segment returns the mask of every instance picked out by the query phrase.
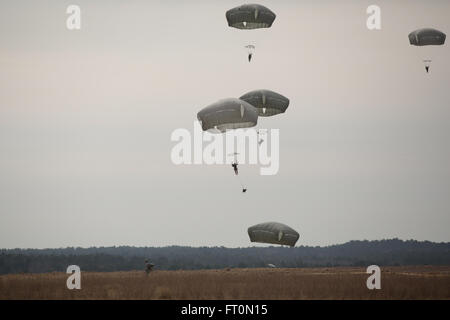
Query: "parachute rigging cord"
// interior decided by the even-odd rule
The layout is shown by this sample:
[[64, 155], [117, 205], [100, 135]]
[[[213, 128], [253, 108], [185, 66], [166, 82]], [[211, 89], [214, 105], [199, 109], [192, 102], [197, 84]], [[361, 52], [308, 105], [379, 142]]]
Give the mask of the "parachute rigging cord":
[[232, 167], [233, 167], [236, 178], [237, 178], [240, 185], [243, 193], [244, 193], [248, 190], [247, 189], [243, 183], [241, 177], [239, 176], [238, 167], [237, 167], [238, 165], [237, 161], [235, 162], [233, 162]]
[[241, 178], [237, 175], [236, 176], [238, 179], [240, 185], [242, 189], [242, 191], [244, 194], [247, 190], [247, 189], [242, 182]]
[[244, 193], [248, 190], [247, 189], [244, 185], [239, 174], [238, 166], [239, 164], [237, 160], [237, 155], [240, 153], [236, 153], [236, 152], [232, 154], [229, 155], [234, 155], [234, 160], [231, 165], [234, 171], [234, 173], [236, 177], [237, 178], [240, 185], [243, 193]]

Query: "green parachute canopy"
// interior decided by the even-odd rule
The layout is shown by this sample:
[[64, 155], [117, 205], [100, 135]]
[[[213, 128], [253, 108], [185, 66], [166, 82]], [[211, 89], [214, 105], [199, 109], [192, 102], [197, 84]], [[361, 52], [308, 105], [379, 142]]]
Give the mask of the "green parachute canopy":
[[442, 45], [445, 43], [446, 35], [442, 32], [438, 30], [431, 28], [422, 28], [412, 32], [408, 35], [409, 39], [411, 45], [419, 46], [436, 45]]
[[226, 18], [229, 26], [234, 28], [250, 30], [250, 29], [267, 28], [271, 27], [276, 17], [275, 13], [274, 13], [268, 8], [258, 4], [245, 4], [231, 9], [226, 12]]
[[248, 228], [248, 232], [251, 242], [267, 243], [271, 244], [286, 245], [293, 247], [299, 238], [299, 233], [290, 227], [281, 223], [275, 222], [267, 222], [255, 225]]
[[279, 114], [285, 112], [289, 105], [289, 99], [278, 93], [268, 90], [263, 89], [261, 90], [255, 90], [247, 93], [240, 97], [240, 99], [247, 102], [257, 108], [259, 116], [271, 116]]
[[255, 107], [242, 100], [234, 98], [228, 98], [219, 101], [204, 108], [197, 113], [197, 118], [201, 124], [203, 130], [215, 133], [222, 133], [228, 130], [242, 128], [247, 128], [255, 126], [257, 124], [258, 112]]

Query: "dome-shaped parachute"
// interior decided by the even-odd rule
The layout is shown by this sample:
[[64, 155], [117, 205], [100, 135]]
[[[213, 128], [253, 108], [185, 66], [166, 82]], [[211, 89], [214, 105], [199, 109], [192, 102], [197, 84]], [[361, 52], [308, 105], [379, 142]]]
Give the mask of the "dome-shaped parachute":
[[[438, 30], [431, 28], [422, 28], [412, 32], [408, 35], [409, 41], [411, 45], [420, 47], [431, 46], [439, 46], [445, 44], [446, 35], [442, 32]], [[426, 72], [429, 73], [432, 60], [430, 56], [433, 50], [427, 49], [421, 49], [423, 55], [426, 51], [426, 57], [422, 58], [425, 68]]]
[[252, 226], [248, 228], [248, 232], [251, 242], [267, 243], [272, 244], [287, 245], [293, 247], [299, 238], [299, 233], [293, 229], [286, 225], [276, 222], [267, 222]]
[[411, 45], [419, 46], [434, 45], [442, 45], [445, 43], [446, 35], [442, 32], [438, 30], [431, 28], [422, 28], [412, 32], [408, 35], [409, 39]]
[[258, 112], [255, 107], [244, 101], [234, 98], [227, 98], [219, 101], [204, 108], [198, 112], [197, 117], [201, 124], [204, 131], [209, 131], [215, 133], [219, 132], [222, 133], [228, 130], [242, 128], [247, 128], [255, 126], [257, 124]]
[[252, 105], [258, 109], [259, 116], [271, 116], [279, 114], [285, 112], [289, 105], [289, 99], [278, 93], [268, 90], [255, 90], [250, 92], [249, 92], [240, 97], [240, 99], [247, 102]]
[[245, 4], [231, 9], [226, 12], [226, 18], [230, 27], [241, 29], [245, 29], [250, 30], [250, 29], [267, 28], [271, 27], [276, 17], [275, 13], [274, 13], [268, 8], [258, 4]]

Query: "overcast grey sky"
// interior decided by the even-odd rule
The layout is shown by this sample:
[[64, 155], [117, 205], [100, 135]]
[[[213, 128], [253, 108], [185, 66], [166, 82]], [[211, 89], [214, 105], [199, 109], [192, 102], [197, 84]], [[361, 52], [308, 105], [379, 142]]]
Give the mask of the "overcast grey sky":
[[[0, 248], [135, 245], [249, 246], [247, 226], [266, 221], [279, 221], [297, 229], [301, 235], [297, 245], [327, 245], [355, 239], [412, 238], [419, 240], [450, 241], [450, 50], [448, 45], [430, 48], [410, 47], [407, 34], [419, 27], [433, 27], [450, 34], [450, 1], [306, 1], [257, 1], [275, 11], [277, 17], [271, 29], [244, 31], [228, 28], [225, 17], [226, 10], [243, 3], [239, 1], [9, 1], [0, 4]], [[285, 114], [258, 121], [261, 127], [280, 129], [280, 170], [276, 176], [259, 176], [259, 166], [242, 166], [241, 171], [249, 190], [245, 195], [241, 193], [229, 166], [174, 166], [170, 159], [170, 135], [176, 127], [192, 130], [197, 111], [221, 98], [238, 97], [248, 91], [261, 88], [274, 90], [288, 97], [291, 103]], [[366, 9], [371, 3], [381, 6], [382, 31], [369, 31], [366, 27]], [[66, 9], [71, 3], [81, 6], [82, 28], [78, 31], [66, 30]], [[248, 64], [244, 45], [254, 43], [256, 50], [252, 63]], [[421, 61], [424, 54], [432, 56], [431, 73], [427, 75]]]

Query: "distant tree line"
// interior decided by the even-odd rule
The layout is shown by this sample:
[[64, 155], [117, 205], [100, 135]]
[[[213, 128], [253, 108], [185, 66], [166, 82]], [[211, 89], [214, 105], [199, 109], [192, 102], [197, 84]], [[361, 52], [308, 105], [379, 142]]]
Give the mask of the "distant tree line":
[[0, 274], [21, 273], [65, 272], [67, 266], [74, 264], [80, 266], [82, 271], [97, 271], [101, 272], [116, 271], [143, 270], [145, 266], [144, 260], [149, 259], [160, 270], [238, 268], [247, 268], [266, 267], [268, 263], [285, 268], [352, 266], [367, 266], [373, 264], [382, 266], [419, 265], [450, 265], [450, 243], [436, 243], [425, 241], [391, 239], [376, 241], [351, 241], [344, 244], [321, 247], [313, 247], [301, 246], [292, 248], [286, 247], [256, 247], [236, 248], [214, 247], [185, 247], [179, 246], [157, 247], [133, 247], [129, 246], [78, 248], [73, 247], [58, 249], [0, 249]]

